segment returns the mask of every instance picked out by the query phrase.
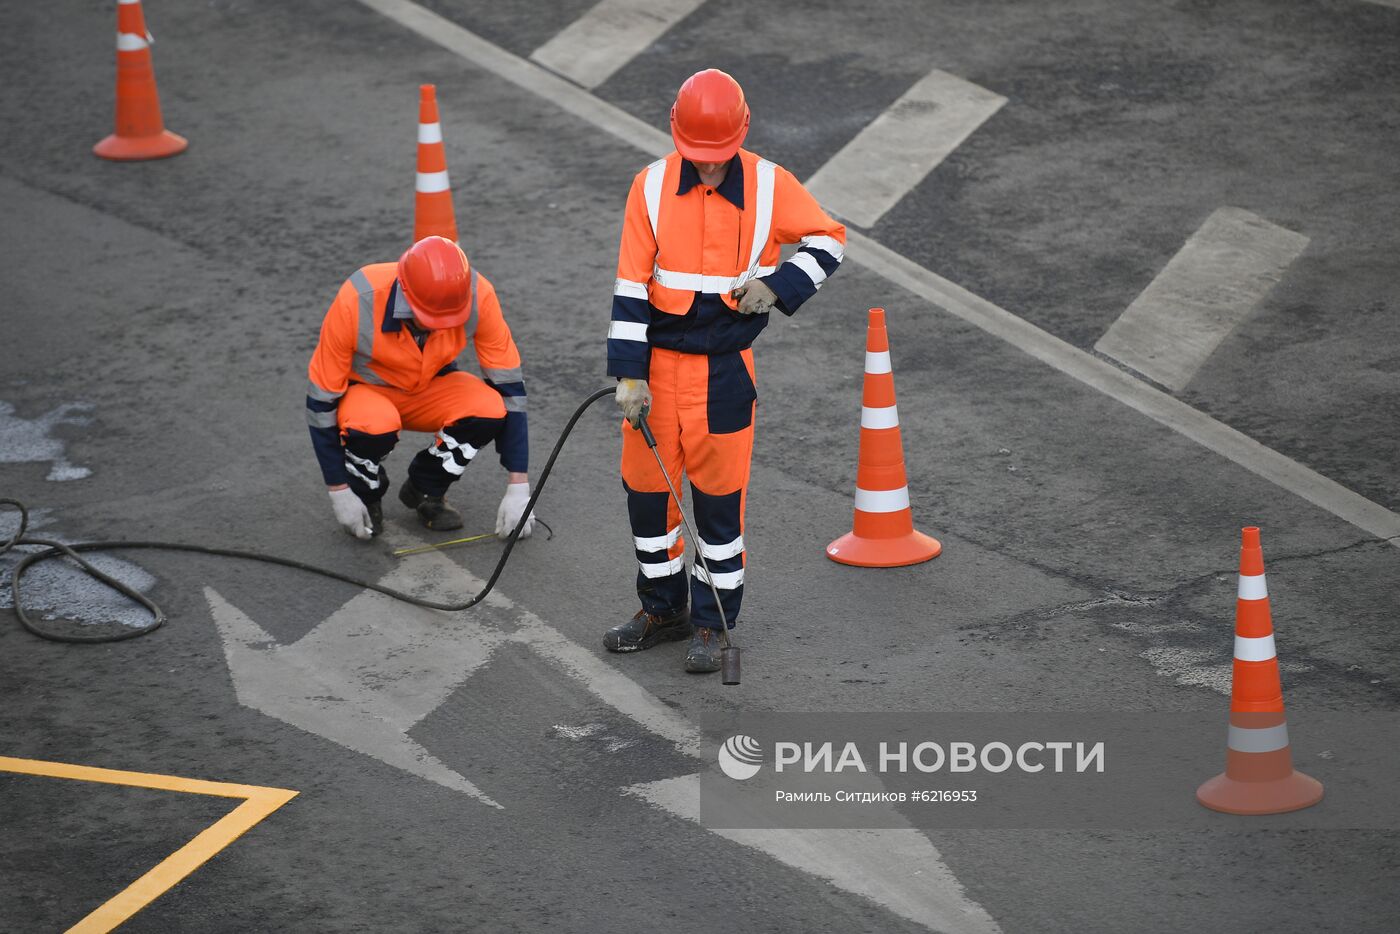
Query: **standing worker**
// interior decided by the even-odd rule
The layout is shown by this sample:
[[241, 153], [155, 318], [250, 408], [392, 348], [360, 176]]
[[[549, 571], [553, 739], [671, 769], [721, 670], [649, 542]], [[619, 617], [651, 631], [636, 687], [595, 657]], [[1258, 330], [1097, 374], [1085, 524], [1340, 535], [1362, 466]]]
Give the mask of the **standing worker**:
[[[771, 308], [791, 316], [840, 265], [846, 233], [788, 171], [740, 147], [749, 129], [750, 113], [740, 86], [729, 74], [711, 69], [694, 74], [682, 85], [670, 114], [675, 151], [646, 167], [634, 178], [627, 201], [607, 344], [608, 374], [618, 378], [617, 400], [625, 417], [621, 468], [639, 569], [636, 581], [642, 607], [632, 619], [607, 631], [605, 647], [624, 653], [691, 636], [684, 667], [693, 673], [718, 671], [720, 616], [705, 568], [694, 561], [691, 582], [686, 580], [678, 509], [637, 425], [644, 409], [666, 469], [678, 490], [683, 470], [690, 480], [698, 547], [706, 559], [731, 628], [739, 617], [746, 563], [743, 522], [753, 440], [756, 395], [752, 343], [767, 324]], [[802, 244], [790, 260], [779, 265], [781, 244]]]
[[[444, 500], [447, 490], [483, 446], [494, 441], [509, 481], [496, 518], [496, 536], [507, 538], [518, 522], [529, 499], [526, 399], [520, 356], [491, 283], [471, 267], [464, 252], [453, 241], [433, 235], [413, 244], [397, 262], [366, 265], [342, 285], [322, 324], [319, 343], [310, 361], [307, 414], [312, 440], [338, 524], [350, 535], [365, 540], [382, 532], [382, 498], [390, 486], [382, 461], [396, 444], [401, 429], [436, 433], [433, 443], [413, 457], [398, 497], [432, 531], [461, 528], [461, 514]], [[458, 370], [456, 359], [471, 339], [484, 379]], [[532, 532], [533, 513], [520, 532], [523, 538]]]

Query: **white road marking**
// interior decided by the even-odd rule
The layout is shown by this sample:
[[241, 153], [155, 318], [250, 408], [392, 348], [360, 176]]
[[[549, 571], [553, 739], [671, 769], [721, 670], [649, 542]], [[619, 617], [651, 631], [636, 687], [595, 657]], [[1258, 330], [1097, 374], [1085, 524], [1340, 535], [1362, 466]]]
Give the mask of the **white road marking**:
[[554, 101], [566, 111], [628, 142], [644, 137], [653, 143], [652, 148], [642, 147], [646, 152], [654, 151], [656, 139], [664, 139], [664, 148], [655, 153], [659, 156], [671, 151], [670, 135], [661, 133], [642, 121], [595, 97], [588, 91], [527, 60], [506, 51], [437, 14], [407, 0], [358, 0], [363, 4], [431, 42], [520, 87]]
[[[1097, 357], [1074, 346], [936, 274], [858, 232], [850, 231], [846, 240], [849, 259], [1067, 375], [1124, 404], [1287, 491], [1377, 537], [1400, 547], [1400, 516], [1200, 412]], [[440, 46], [613, 135], [655, 158], [672, 150], [671, 137], [575, 85], [489, 43], [457, 25], [406, 0], [358, 0]]]
[[826, 207], [864, 228], [872, 226], [1008, 100], [1004, 97], [937, 68], [921, 79], [812, 175], [805, 187]]
[[1389, 539], [1400, 548], [1400, 515], [1348, 489], [1087, 352], [1081, 350], [963, 288], [931, 272], [871, 239], [854, 234], [848, 235], [848, 254], [876, 273], [1073, 378], [1135, 410], [1281, 488], [1379, 538]]
[[1400, 9], [1400, 0], [1366, 0], [1366, 1], [1374, 4], [1387, 6], [1396, 9]]
[[0, 402], [0, 463], [50, 462], [51, 466], [46, 479], [50, 481], [66, 481], [86, 478], [92, 473], [89, 468], [73, 465], [67, 460], [64, 442], [51, 436], [52, 429], [61, 424], [86, 425], [91, 419], [83, 413], [91, 409], [91, 405], [86, 403], [70, 403], [61, 405], [33, 420], [18, 418], [11, 403]]
[[[937, 931], [961, 934], [995, 934], [1001, 929], [980, 905], [968, 899], [960, 883], [943, 862], [940, 854], [921, 831], [910, 829], [833, 830], [823, 829], [710, 829], [713, 833], [762, 852], [779, 861], [869, 899], [903, 917]], [[691, 775], [631, 786], [624, 790], [687, 820], [699, 822], [699, 775]]]
[[1241, 208], [1224, 207], [1214, 211], [1172, 259], [1095, 344], [1095, 349], [1129, 366], [1140, 373], [1173, 390], [1182, 390], [1223, 340], [1248, 316], [1306, 247], [1310, 238], [1276, 225]]
[[596, 88], [648, 47], [662, 35], [700, 6], [704, 0], [602, 0], [597, 5], [530, 54], [531, 59], [586, 88]]

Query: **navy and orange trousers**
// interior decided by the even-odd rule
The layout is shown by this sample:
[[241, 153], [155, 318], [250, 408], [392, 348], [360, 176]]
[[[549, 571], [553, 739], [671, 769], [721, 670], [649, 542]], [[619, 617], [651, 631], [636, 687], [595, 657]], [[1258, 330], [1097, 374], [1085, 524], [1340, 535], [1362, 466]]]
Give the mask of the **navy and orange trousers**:
[[505, 423], [506, 411], [500, 393], [470, 373], [456, 371], [434, 377], [422, 391], [414, 393], [395, 387], [353, 383], [342, 397], [337, 416], [350, 488], [365, 502], [375, 502], [386, 494], [390, 484], [381, 463], [398, 442], [400, 430], [436, 433], [433, 442], [413, 458], [407, 472], [417, 490], [427, 495], [442, 496], [481, 449], [499, 435]]
[[731, 628], [737, 621], [742, 600], [745, 568], [744, 516], [754, 436], [756, 397], [752, 349], [713, 355], [687, 353], [652, 347], [648, 382], [653, 400], [648, 420], [662, 462], [676, 490], [685, 496], [681, 477], [688, 478], [698, 552], [705, 557], [709, 572], [697, 559], [686, 573], [681, 518], [657, 464], [640, 431], [623, 420], [621, 468], [638, 566], [636, 583], [643, 610], [666, 617], [690, 605], [693, 626], [719, 629], [722, 621], [710, 585], [711, 578], [723, 602], [724, 615]]

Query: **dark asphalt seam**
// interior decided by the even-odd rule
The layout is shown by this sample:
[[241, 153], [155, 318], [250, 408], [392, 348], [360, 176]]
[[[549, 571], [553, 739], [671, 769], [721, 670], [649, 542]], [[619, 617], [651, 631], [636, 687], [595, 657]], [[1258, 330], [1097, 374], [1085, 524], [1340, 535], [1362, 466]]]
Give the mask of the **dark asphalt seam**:
[[69, 193], [51, 188], [34, 180], [7, 173], [0, 173], [4, 177], [72, 204], [95, 212], [184, 247], [194, 252], [207, 261], [216, 263], [227, 268], [228, 262], [225, 254], [220, 254], [178, 236], [172, 231], [119, 214], [95, 200], [86, 200]]
[[[1105, 610], [1156, 609], [1170, 612], [1182, 598], [1225, 577], [1237, 574], [1236, 568], [1205, 573], [1181, 582], [1168, 589], [1147, 594], [1134, 594], [1108, 588], [1098, 588], [1104, 596], [1088, 600], [1071, 602], [1040, 610], [1031, 610], [1008, 618], [999, 628], [1000, 633], [1035, 638], [1043, 624], [1063, 615], [1095, 615]], [[1296, 685], [1304, 682], [1313, 685], [1323, 681], [1342, 684], [1352, 689], [1352, 699], [1336, 701], [1337, 709], [1353, 709], [1347, 704], [1354, 698], [1375, 709], [1392, 709], [1400, 704], [1400, 684], [1388, 683], [1384, 672], [1366, 670], [1360, 665], [1328, 660], [1309, 653], [1290, 650], [1284, 663], [1303, 667], [1306, 671], [1294, 671], [1290, 676]], [[1116, 624], [1116, 619], [1099, 617], [1095, 622], [1104, 635], [1125, 636], [1143, 646], [1214, 650], [1220, 647], [1223, 637], [1216, 617], [1209, 618], [1175, 607], [1174, 620], [1186, 625], [1168, 632], [1131, 632]], [[1330, 549], [1266, 558], [1266, 573], [1269, 565], [1326, 557], [1376, 545], [1391, 546], [1400, 536], [1383, 538], [1366, 538]], [[966, 632], [987, 631], [987, 625], [966, 627]], [[1073, 576], [1045, 569], [1047, 573], [1074, 580]], [[1357, 699], [1354, 692], [1362, 692], [1363, 696]]]
[[[1117, 607], [1154, 607], [1169, 603], [1201, 586], [1238, 573], [1237, 567], [1207, 572], [1180, 582], [1166, 589], [1145, 593], [1131, 593], [1101, 586], [1095, 586], [1104, 596], [1086, 601], [1077, 601], [1039, 610], [1031, 610], [1012, 618], [1018, 620], [1042, 620], [1072, 612], [1082, 612]], [[1368, 538], [1333, 548], [1312, 552], [1266, 557], [1266, 567], [1295, 561], [1319, 558], [1354, 551], [1369, 545], [1387, 545], [1400, 538], [1400, 535], [1386, 538]], [[1048, 573], [1055, 574], [1052, 569], [1042, 568], [1030, 561], [1024, 563]], [[1060, 576], [1080, 583], [1079, 577], [1063, 572]]]
[[1116, 359], [1092, 347], [1081, 348], [1091, 355], [1107, 363], [1159, 391], [1165, 394], [1175, 396], [1175, 391], [1166, 385], [1158, 382]]

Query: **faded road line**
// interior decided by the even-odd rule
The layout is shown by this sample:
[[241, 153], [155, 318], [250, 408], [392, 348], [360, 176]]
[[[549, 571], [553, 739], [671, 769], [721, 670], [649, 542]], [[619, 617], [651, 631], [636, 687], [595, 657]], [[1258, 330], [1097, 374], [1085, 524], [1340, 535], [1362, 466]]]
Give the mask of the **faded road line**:
[[206, 829], [69, 929], [69, 934], [99, 934], [113, 930], [193, 872], [247, 831], [298, 794], [294, 790], [209, 781], [157, 774], [142, 773], [0, 756], [0, 771], [46, 777], [242, 799], [243, 803]]
[[[1073, 378], [1143, 414], [1276, 485], [1375, 536], [1400, 546], [1400, 516], [1160, 391], [1090, 353], [1081, 350], [855, 231], [849, 233], [846, 257]], [[670, 136], [551, 73], [489, 43], [457, 25], [406, 0], [358, 0], [440, 46], [587, 121], [656, 158], [673, 149]]]
[[1306, 236], [1276, 225], [1241, 208], [1224, 207], [1214, 211], [1096, 344], [1094, 348], [1175, 391], [1184, 388], [1222, 341], [1241, 323], [1280, 279], [1310, 241]]
[[673, 26], [700, 6], [704, 0], [602, 0], [597, 5], [530, 54], [530, 59], [587, 88], [597, 87], [633, 59]]
[[871, 227], [1006, 102], [1006, 98], [954, 75], [935, 69], [913, 86], [810, 177], [807, 186], [822, 204], [862, 227]]

